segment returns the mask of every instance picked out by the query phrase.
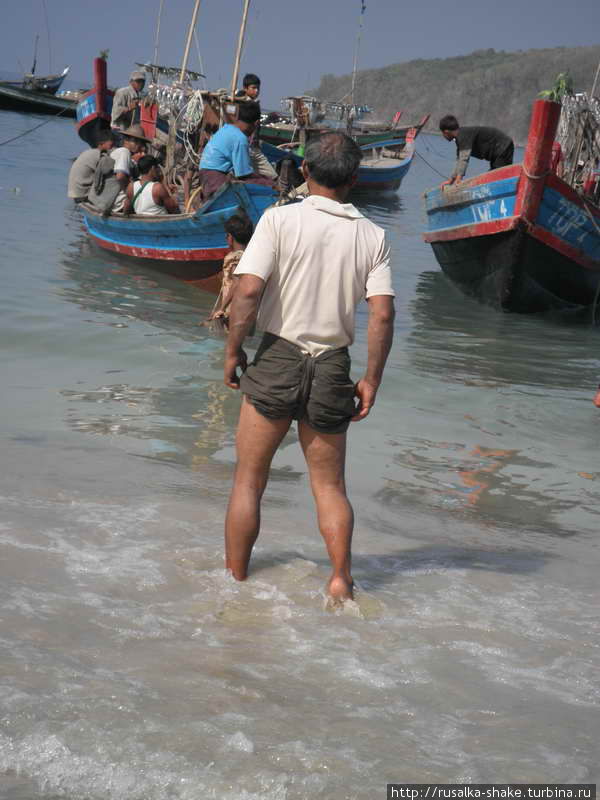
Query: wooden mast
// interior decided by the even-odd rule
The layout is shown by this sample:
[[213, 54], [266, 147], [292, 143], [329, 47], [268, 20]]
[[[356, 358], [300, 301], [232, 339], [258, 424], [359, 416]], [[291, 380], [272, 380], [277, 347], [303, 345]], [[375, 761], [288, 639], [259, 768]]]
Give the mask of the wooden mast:
[[[169, 132], [166, 150], [165, 169], [166, 175], [170, 177], [170, 173], [174, 166], [176, 138], [176, 116], [171, 109], [169, 117]], [[187, 69], [187, 65], [191, 43], [195, 27], [201, 0], [195, 0], [192, 17], [188, 31], [187, 39], [180, 73], [180, 83], [183, 83]]]
[[244, 8], [242, 16], [242, 20], [239, 33], [237, 48], [232, 78], [231, 91], [231, 100], [234, 101], [239, 71], [239, 67], [248, 14], [250, 0], [244, 0]]
[[366, 6], [365, 0], [361, 0], [361, 10], [359, 20], [359, 25], [355, 45], [353, 65], [352, 79], [350, 95], [350, 108], [348, 112], [347, 127], [347, 132], [349, 136], [351, 134], [354, 110], [353, 110], [358, 57], [363, 26], [363, 19]]
[[180, 82], [184, 81], [190, 49], [200, 4], [200, 0], [195, 0], [195, 3], [191, 22], [189, 27], [186, 45], [181, 68], [180, 78]]

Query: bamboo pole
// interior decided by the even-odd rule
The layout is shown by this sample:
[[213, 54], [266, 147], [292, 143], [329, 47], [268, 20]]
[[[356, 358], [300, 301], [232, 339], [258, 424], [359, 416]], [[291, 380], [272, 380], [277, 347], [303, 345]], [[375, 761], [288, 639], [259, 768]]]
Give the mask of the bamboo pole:
[[590, 95], [590, 99], [594, 97], [595, 95], [595, 91], [598, 80], [600, 73], [600, 61], [595, 75], [594, 81]]
[[[154, 55], [153, 62], [156, 66], [158, 63], [159, 41], [161, 20], [163, 8], [164, 0], [160, 0], [159, 10], [158, 14], [156, 34], [155, 38]], [[155, 81], [157, 80], [157, 76], [153, 76]]]
[[236, 54], [232, 78], [231, 91], [231, 100], [234, 100], [238, 77], [241, 54], [245, 32], [250, 1], [251, 0], [244, 0], [244, 7], [239, 34]]
[[200, 0], [195, 0], [195, 3], [191, 22], [189, 27], [186, 45], [180, 73], [180, 82], [183, 82], [185, 76], [192, 39], [195, 28], [198, 12], [200, 4]]

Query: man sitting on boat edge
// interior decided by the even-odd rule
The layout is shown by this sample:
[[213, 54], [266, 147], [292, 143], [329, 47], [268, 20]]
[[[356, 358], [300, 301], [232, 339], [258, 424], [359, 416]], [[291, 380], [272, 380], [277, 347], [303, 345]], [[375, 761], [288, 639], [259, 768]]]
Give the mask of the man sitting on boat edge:
[[214, 194], [227, 181], [231, 171], [236, 179], [275, 188], [275, 182], [271, 179], [255, 174], [251, 162], [249, 141], [260, 118], [260, 107], [255, 101], [247, 101], [238, 104], [238, 118], [232, 123], [226, 124], [214, 134], [206, 145], [200, 160], [200, 177], [204, 201]]
[[152, 156], [144, 155], [138, 162], [137, 167], [141, 178], [137, 181], [131, 181], [127, 187], [123, 213], [127, 215], [131, 213], [144, 216], [155, 216], [180, 213], [177, 201], [171, 194], [160, 178], [158, 160]]
[[67, 194], [76, 204], [87, 201], [89, 193], [94, 182], [95, 172], [103, 153], [109, 152], [115, 146], [112, 131], [102, 131], [98, 134], [96, 147], [85, 150], [74, 161], [69, 172]]
[[134, 156], [142, 152], [150, 141], [146, 138], [141, 125], [134, 125], [123, 132], [123, 146], [112, 150], [109, 157], [100, 160], [94, 177], [94, 184], [91, 189], [88, 198], [90, 204], [98, 211], [106, 215], [113, 213], [122, 213], [126, 196], [126, 190], [132, 176], [135, 165]]
[[442, 183], [441, 187], [460, 183], [465, 174], [470, 157], [486, 160], [490, 161], [490, 171], [513, 163], [514, 147], [513, 140], [499, 129], [483, 126], [470, 126], [460, 127], [457, 119], [452, 115], [446, 115], [440, 120], [439, 127], [444, 137], [447, 141], [455, 140], [457, 148], [457, 160], [451, 177]]

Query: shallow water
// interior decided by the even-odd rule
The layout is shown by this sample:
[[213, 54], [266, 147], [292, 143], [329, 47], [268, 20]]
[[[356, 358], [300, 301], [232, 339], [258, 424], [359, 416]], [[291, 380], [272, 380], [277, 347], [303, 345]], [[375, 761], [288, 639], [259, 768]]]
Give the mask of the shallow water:
[[[248, 583], [239, 586], [222, 569], [222, 521], [232, 473], [238, 396], [221, 384], [222, 343], [197, 324], [210, 310], [214, 298], [169, 278], [91, 247], [63, 193], [70, 161], [81, 149], [70, 122], [55, 120], [0, 151], [2, 391], [1, 399], [0, 638], [0, 795], [3, 800], [150, 800], [346, 798], [356, 800], [385, 796], [386, 782], [592, 782], [598, 779], [599, 689], [598, 541], [600, 480], [598, 411], [591, 402], [600, 374], [599, 333], [583, 320], [505, 316], [463, 299], [439, 272], [430, 248], [421, 242], [421, 191], [442, 179], [419, 157], [398, 194], [359, 205], [391, 235], [398, 311], [395, 342], [376, 407], [369, 418], [351, 429], [348, 482], [356, 513], [354, 571], [359, 587], [356, 603], [335, 614], [324, 611], [322, 589], [329, 572], [294, 431], [277, 455], [264, 506], [263, 530]], [[451, 151], [436, 137], [420, 137], [417, 150], [440, 172], [449, 169]], [[38, 118], [1, 112], [0, 142], [37, 124]], [[357, 377], [366, 359], [365, 308], [360, 313], [352, 363]]]

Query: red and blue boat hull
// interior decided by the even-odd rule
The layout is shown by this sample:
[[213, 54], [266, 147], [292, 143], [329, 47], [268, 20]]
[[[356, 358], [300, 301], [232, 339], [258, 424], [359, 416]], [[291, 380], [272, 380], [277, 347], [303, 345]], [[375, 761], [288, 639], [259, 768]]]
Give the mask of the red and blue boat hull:
[[270, 188], [260, 185], [234, 182], [224, 186], [205, 204], [195, 212], [183, 214], [158, 216], [118, 215], [104, 216], [85, 204], [80, 206], [88, 233], [94, 242], [102, 248], [137, 260], [187, 281], [200, 285], [210, 290], [220, 286], [220, 273], [223, 259], [228, 250], [223, 224], [227, 218], [233, 215], [238, 207], [244, 208], [255, 225], [265, 209], [274, 203], [278, 195]]
[[436, 188], [425, 193], [426, 228], [424, 239], [431, 244], [437, 260], [445, 274], [466, 293], [483, 302], [505, 310], [526, 313], [572, 309], [595, 304], [600, 280], [600, 209], [575, 191], [550, 170], [550, 152], [560, 108], [545, 101], [537, 101], [523, 164], [500, 168], [446, 189]]

